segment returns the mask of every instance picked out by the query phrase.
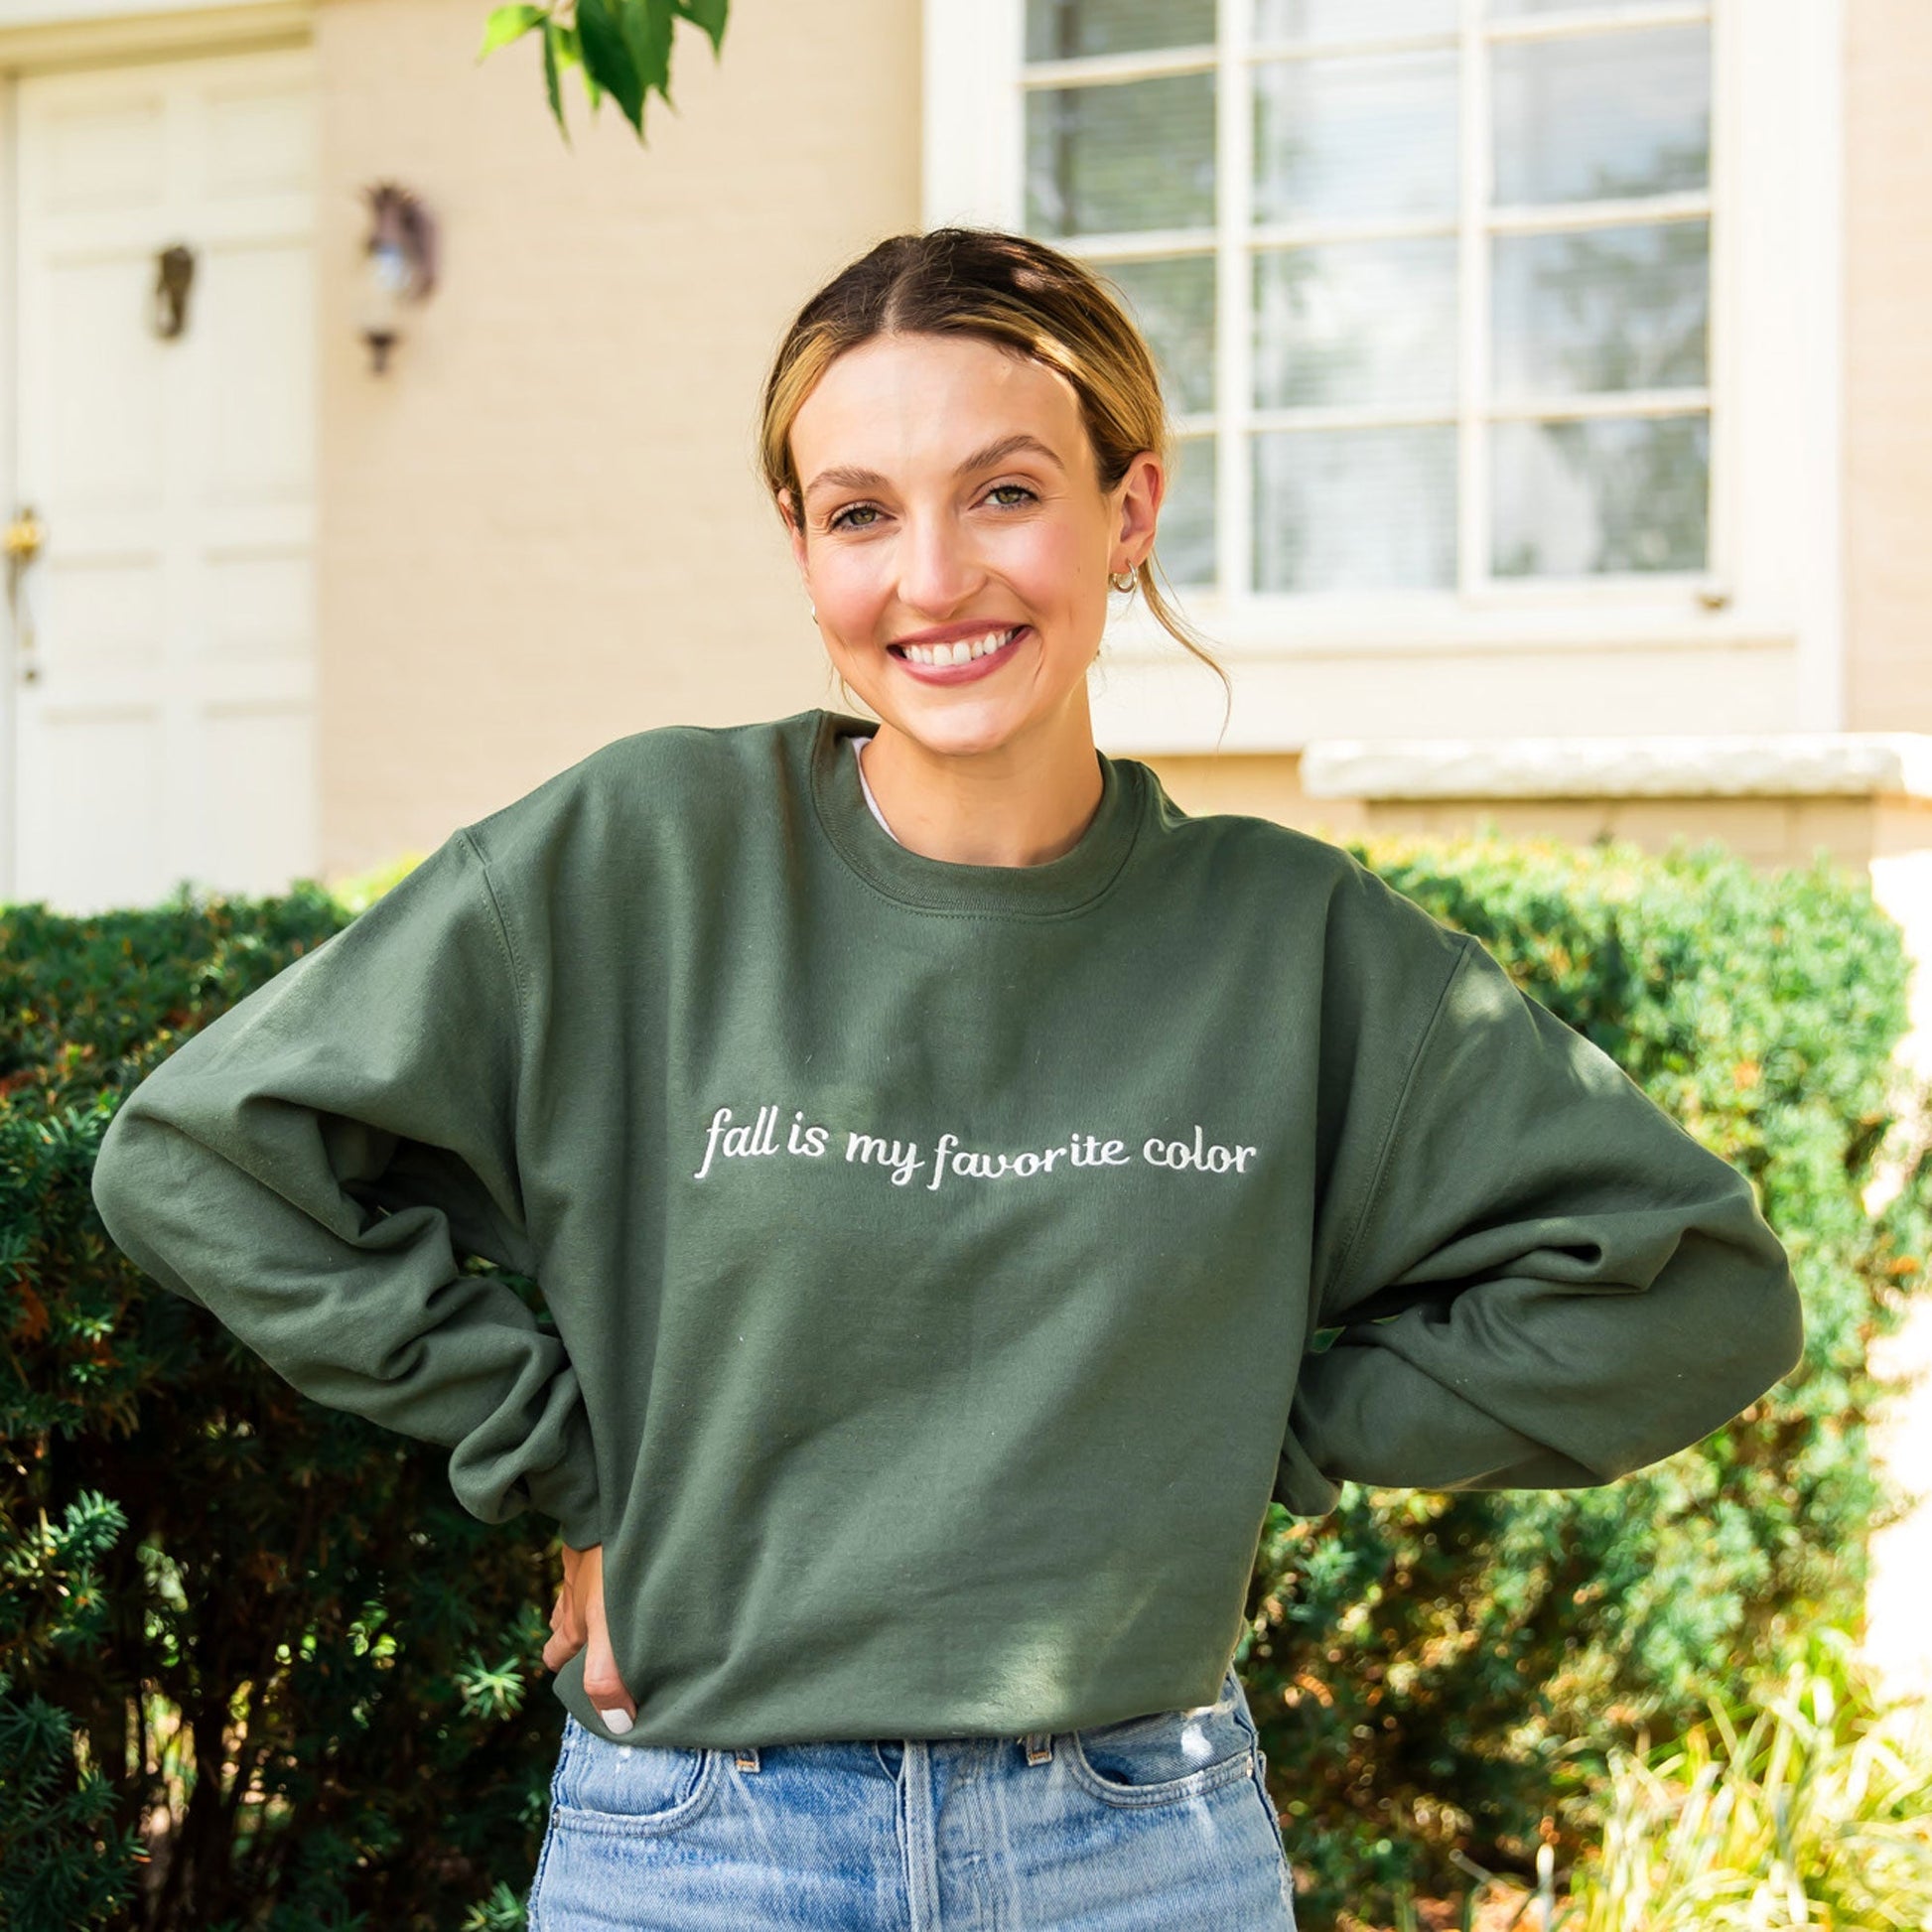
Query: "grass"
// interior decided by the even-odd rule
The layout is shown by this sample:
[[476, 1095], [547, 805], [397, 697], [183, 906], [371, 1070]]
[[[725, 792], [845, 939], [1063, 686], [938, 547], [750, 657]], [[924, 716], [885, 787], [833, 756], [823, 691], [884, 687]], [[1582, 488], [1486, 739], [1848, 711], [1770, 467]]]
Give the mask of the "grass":
[[1853, 1663], [1844, 1633], [1822, 1631], [1806, 1664], [1735, 1709], [1713, 1702], [1710, 1720], [1659, 1752], [1615, 1756], [1601, 1842], [1571, 1873], [1569, 1898], [1553, 1918], [1565, 1932], [1773, 1932], [1805, 1926], [1825, 1932], [1932, 1930], [1932, 1728], [1921, 1706], [1881, 1703], [1867, 1676]]

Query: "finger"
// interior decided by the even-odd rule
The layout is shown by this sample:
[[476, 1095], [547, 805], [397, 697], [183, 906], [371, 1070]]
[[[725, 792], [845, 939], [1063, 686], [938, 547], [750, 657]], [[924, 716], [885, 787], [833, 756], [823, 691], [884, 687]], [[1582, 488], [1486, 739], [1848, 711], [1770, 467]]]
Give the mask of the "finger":
[[546, 1642], [542, 1654], [546, 1666], [555, 1672], [584, 1646], [588, 1633], [572, 1592], [566, 1588], [558, 1594], [549, 1618], [552, 1635]]
[[582, 1646], [568, 1641], [559, 1634], [546, 1641], [541, 1657], [545, 1667], [553, 1672], [560, 1670]]
[[600, 1563], [588, 1579], [583, 1607], [588, 1628], [584, 1689], [588, 1697], [614, 1735], [628, 1732], [635, 1721], [635, 1706], [620, 1675], [610, 1641], [604, 1607]]
[[607, 1726], [618, 1736], [626, 1733], [635, 1722], [635, 1707], [622, 1683], [608, 1645], [601, 1645], [594, 1635], [589, 1645], [584, 1678], [585, 1691]]

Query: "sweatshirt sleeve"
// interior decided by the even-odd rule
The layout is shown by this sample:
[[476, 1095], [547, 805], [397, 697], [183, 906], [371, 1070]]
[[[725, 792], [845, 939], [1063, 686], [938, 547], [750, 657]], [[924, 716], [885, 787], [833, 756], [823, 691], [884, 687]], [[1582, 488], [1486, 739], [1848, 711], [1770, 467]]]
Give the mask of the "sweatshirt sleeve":
[[92, 1178], [93, 1201], [114, 1244], [164, 1288], [207, 1309], [283, 1379], [313, 1400], [450, 1449], [449, 1475], [458, 1500], [482, 1521], [500, 1522], [529, 1506], [556, 1518], [573, 1548], [600, 1541], [599, 1490], [590, 1427], [577, 1373], [563, 1346], [505, 1282], [459, 1269], [471, 1253], [530, 1273], [513, 1133], [524, 1003], [520, 972], [483, 859], [461, 830], [355, 918], [192, 1035], [127, 1095], [103, 1135]]
[[1406, 1072], [1355, 1226], [1320, 1286], [1315, 1326], [1341, 1330], [1327, 1350], [1306, 1355], [1293, 1401], [1278, 1497], [1306, 1514], [1331, 1507], [1341, 1481], [1437, 1489], [1595, 1486], [1692, 1445], [1738, 1414], [1799, 1362], [1803, 1337], [1800, 1303], [1784, 1248], [1759, 1213], [1749, 1178], [1695, 1140], [1602, 1050], [1518, 988], [1477, 939], [1458, 934], [1456, 954]]

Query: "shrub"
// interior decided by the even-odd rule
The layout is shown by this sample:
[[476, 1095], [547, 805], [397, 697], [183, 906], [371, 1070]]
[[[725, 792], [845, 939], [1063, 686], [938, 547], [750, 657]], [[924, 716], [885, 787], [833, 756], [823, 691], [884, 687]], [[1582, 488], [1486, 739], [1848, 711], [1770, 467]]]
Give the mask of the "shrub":
[[545, 1523], [482, 1524], [454, 1500], [442, 1451], [302, 1399], [206, 1312], [151, 1285], [105, 1239], [87, 1189], [94, 1153], [117, 1098], [190, 1033], [346, 922], [337, 898], [306, 882], [286, 896], [69, 918], [31, 904], [0, 909], [0, 1923], [21, 1932], [141, 1924], [155, 1929], [433, 1927], [520, 1925], [561, 1719], [540, 1656], [556, 1572]]

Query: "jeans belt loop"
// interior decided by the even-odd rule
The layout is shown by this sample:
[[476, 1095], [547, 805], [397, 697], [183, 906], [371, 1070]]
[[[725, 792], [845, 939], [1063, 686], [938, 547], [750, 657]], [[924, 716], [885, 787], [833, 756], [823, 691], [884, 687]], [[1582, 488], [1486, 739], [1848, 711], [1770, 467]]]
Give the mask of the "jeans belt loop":
[[1028, 1764], [1038, 1764], [1051, 1760], [1052, 1736], [1049, 1731], [1037, 1730], [1023, 1734], [1022, 1741], [1027, 1753]]
[[737, 1749], [735, 1759], [736, 1767], [742, 1771], [757, 1772], [760, 1769], [759, 1748], [754, 1745], [748, 1745]]

